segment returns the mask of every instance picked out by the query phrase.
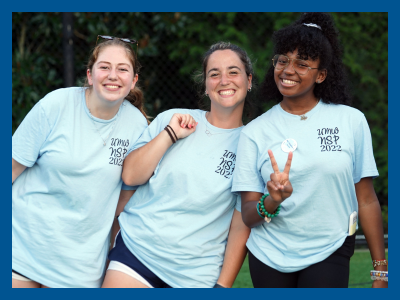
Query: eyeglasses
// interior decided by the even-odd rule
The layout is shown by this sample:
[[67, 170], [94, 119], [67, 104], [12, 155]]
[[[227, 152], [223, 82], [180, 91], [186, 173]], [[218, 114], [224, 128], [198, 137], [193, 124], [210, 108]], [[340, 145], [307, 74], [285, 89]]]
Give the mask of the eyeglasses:
[[277, 53], [272, 60], [273, 61], [273, 65], [277, 70], [281, 70], [287, 67], [290, 63], [290, 61], [292, 61], [292, 65], [295, 71], [300, 75], [306, 75], [310, 69], [319, 69], [317, 68], [313, 68], [309, 67], [309, 65], [307, 61], [299, 59], [291, 59], [284, 55], [278, 54]]
[[[123, 42], [130, 44], [135, 44], [137, 45], [137, 49], [138, 51], [138, 41], [131, 39], [126, 38], [122, 38], [110, 36], [102, 35], [98, 35], [97, 37], [96, 44], [97, 47], [98, 39], [101, 38], [108, 40], [118, 39], [122, 41]], [[135, 52], [137, 53], [137, 51]]]

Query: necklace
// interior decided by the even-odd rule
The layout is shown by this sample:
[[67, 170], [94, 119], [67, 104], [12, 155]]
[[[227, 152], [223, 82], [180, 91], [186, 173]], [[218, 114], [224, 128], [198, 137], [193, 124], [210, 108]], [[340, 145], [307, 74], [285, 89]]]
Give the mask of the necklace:
[[[300, 115], [300, 120], [304, 120], [304, 121], [309, 117], [305, 116], [307, 115], [305, 114], [309, 112], [317, 106], [320, 100], [318, 100], [316, 104], [310, 109], [306, 112], [304, 114]], [[282, 106], [280, 102], [280, 104], [281, 108], [286, 111]]]
[[107, 141], [109, 137], [113, 131], [115, 125], [119, 115], [118, 111], [117, 114], [117, 115], [114, 121], [113, 122], [112, 127], [109, 133], [105, 139], [104, 140], [100, 133], [96, 125], [92, 114], [88, 104], [88, 99], [87, 101], [87, 105], [92, 122], [98, 133], [100, 137], [103, 141], [103, 146], [106, 146]]
[[[206, 136], [212, 137], [210, 136], [221, 134], [228, 133], [228, 132], [212, 133], [209, 131], [207, 124], [208, 122], [207, 115], [205, 116], [206, 118], [206, 123], [205, 121], [206, 126], [205, 133], [208, 135]], [[230, 132], [233, 130], [228, 131]], [[237, 128], [232, 128], [235, 129]]]
[[212, 133], [208, 130], [207, 123], [206, 124], [206, 128], [205, 133], [208, 134], [206, 135], [210, 137], [211, 136], [225, 133], [226, 132], [218, 133]]

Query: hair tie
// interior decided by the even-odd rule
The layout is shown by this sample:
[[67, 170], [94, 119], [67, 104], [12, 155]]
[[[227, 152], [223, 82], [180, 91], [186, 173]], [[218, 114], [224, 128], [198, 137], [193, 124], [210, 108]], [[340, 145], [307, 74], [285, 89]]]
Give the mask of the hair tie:
[[305, 23], [301, 24], [309, 27], [313, 27], [317, 28], [322, 31], [322, 30], [320, 26], [313, 23], [307, 23], [309, 24]]

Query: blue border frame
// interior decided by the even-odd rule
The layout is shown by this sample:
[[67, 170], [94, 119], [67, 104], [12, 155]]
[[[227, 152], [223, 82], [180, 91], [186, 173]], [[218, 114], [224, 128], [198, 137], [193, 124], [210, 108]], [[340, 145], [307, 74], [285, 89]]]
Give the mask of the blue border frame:
[[[393, 1], [348, 1], [338, 0], [334, 2], [287, 1], [277, 2], [257, 0], [252, 2], [239, 1], [235, 0], [215, 1], [204, 0], [199, 2], [187, 1], [166, 1], [159, 0], [137, 2], [133, 1], [78, 1], [74, 0], [59, 2], [41, 1], [41, 3], [22, 0], [7, 5], [2, 9], [0, 21], [3, 25], [3, 46], [1, 50], [5, 63], [10, 52], [7, 45], [11, 42], [11, 27], [12, 17], [11, 12], [16, 11], [108, 11], [184, 11], [269, 11], [273, 10], [286, 11], [385, 11], [389, 12], [389, 27], [392, 33], [389, 45], [389, 52], [395, 52], [399, 43], [396, 32], [397, 28], [395, 23], [398, 18], [398, 4], [394, 4]], [[396, 272], [391, 274], [391, 283], [392, 291], [388, 290], [379, 292], [365, 289], [331, 290], [287, 290], [261, 291], [254, 289], [209, 290], [205, 289], [193, 291], [188, 289], [176, 290], [137, 290], [133, 291], [121, 290], [95, 290], [91, 289], [83, 290], [72, 289], [61, 292], [57, 290], [36, 291], [16, 290], [11, 289], [9, 274], [6, 267], [1, 268], [2, 283], [4, 288], [2, 292], [4, 299], [18, 298], [16, 299], [51, 298], [64, 299], [94, 297], [98, 299], [109, 299], [113, 297], [123, 297], [135, 299], [137, 297], [167, 299], [184, 298], [193, 299], [213, 298], [217, 299], [226, 298], [239, 299], [250, 298], [275, 298], [288, 297], [315, 298], [364, 297], [368, 300], [372, 297], [390, 297], [394, 295], [399, 271], [397, 255], [391, 255], [390, 260], [391, 269]], [[394, 154], [399, 147], [399, 137], [397, 130], [399, 123], [400, 101], [396, 98], [394, 91], [396, 84], [389, 84], [389, 148]], [[10, 212], [11, 200], [11, 189], [6, 187], [6, 169], [1, 168], [2, 186], [5, 193], [6, 208], [1, 219], [6, 232], [10, 233]], [[9, 100], [3, 100], [2, 118], [0, 118], [2, 134], [6, 135], [6, 127], [11, 131], [11, 100], [12, 94], [11, 89], [5, 89], [4, 93]], [[397, 249], [398, 223], [391, 223], [391, 249]], [[390, 60], [389, 76], [395, 79], [399, 64], [399, 58]], [[8, 264], [11, 252], [6, 237], [1, 250]], [[3, 69], [1, 77], [4, 86], [12, 85], [12, 80], [7, 70]], [[396, 182], [399, 176], [394, 170], [389, 178], [389, 190], [394, 190]], [[11, 156], [11, 147], [5, 144], [1, 149], [2, 157]], [[395, 158], [390, 161], [390, 170], [399, 169], [399, 161]], [[391, 211], [396, 212], [399, 205], [395, 198], [390, 204]]]

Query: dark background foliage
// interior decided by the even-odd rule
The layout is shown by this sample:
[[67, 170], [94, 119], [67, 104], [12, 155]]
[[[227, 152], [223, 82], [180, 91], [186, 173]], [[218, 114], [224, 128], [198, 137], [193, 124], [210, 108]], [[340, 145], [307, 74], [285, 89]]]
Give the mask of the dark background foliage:
[[[140, 74], [139, 83], [144, 90], [147, 110], [150, 116], [154, 116], [167, 109], [177, 107], [198, 108], [197, 90], [193, 81], [193, 76], [200, 68], [202, 55], [211, 44], [223, 40], [237, 44], [247, 50], [254, 62], [256, 78], [262, 79], [271, 61], [272, 45], [270, 38], [273, 32], [298, 18], [299, 13], [177, 13], [72, 13], [72, 39], [69, 43], [73, 48], [74, 59], [64, 62], [63, 57], [63, 13], [12, 13], [12, 128], [13, 132], [36, 102], [50, 91], [69, 85], [64, 79], [64, 66], [72, 63], [74, 72], [72, 85], [82, 86], [86, 72], [85, 66], [88, 58], [89, 52], [95, 45], [97, 35], [102, 34], [131, 38], [139, 40], [138, 58], [143, 67]], [[344, 48], [344, 62], [348, 72], [353, 96], [353, 106], [359, 109], [365, 114], [372, 132], [374, 153], [380, 176], [373, 182], [381, 204], [387, 233], [388, 171], [388, 13], [333, 13]], [[275, 104], [259, 100], [260, 105], [255, 115], [260, 115]]]

